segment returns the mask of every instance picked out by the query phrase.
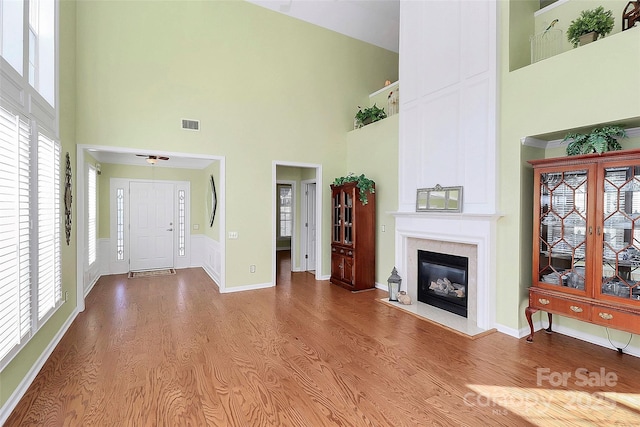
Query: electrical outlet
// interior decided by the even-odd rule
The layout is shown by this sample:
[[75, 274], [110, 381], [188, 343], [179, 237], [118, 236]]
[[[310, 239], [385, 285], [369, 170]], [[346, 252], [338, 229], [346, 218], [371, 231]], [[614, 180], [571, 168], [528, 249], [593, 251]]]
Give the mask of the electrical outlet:
[[193, 229], [195, 230], [199, 230], [199, 224], [193, 224]]
[[381, 228], [381, 232], [386, 232], [386, 225], [382, 225]]
[[256, 271], [256, 265], [250, 265], [250, 273], [255, 273]]
[[232, 231], [231, 230], [228, 234], [228, 238], [231, 239], [238, 239], [238, 232]]

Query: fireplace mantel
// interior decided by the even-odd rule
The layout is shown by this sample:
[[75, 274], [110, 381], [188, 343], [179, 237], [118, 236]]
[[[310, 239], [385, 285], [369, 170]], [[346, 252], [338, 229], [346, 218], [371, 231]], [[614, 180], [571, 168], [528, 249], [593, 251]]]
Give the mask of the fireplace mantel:
[[393, 211], [395, 212], [386, 212], [389, 214], [397, 218], [408, 217], [406, 218], [411, 218], [447, 220], [466, 220], [475, 221], [479, 220], [484, 221], [496, 221], [504, 215], [500, 213], [487, 214], [483, 213], [447, 213], [423, 212]]
[[[391, 213], [396, 219], [395, 229], [396, 235], [396, 265], [401, 276], [406, 278], [403, 286], [416, 305], [423, 304], [417, 301], [416, 264], [414, 251], [417, 245], [420, 250], [422, 243], [413, 243], [417, 241], [422, 242], [427, 246], [426, 250], [430, 250], [431, 242], [441, 242], [436, 244], [452, 244], [471, 245], [476, 258], [475, 263], [477, 267], [473, 281], [475, 285], [469, 289], [469, 320], [482, 330], [494, 329], [495, 321], [495, 294], [496, 258], [495, 253], [496, 223], [502, 214], [407, 212], [400, 211]], [[445, 252], [438, 249], [436, 252]]]

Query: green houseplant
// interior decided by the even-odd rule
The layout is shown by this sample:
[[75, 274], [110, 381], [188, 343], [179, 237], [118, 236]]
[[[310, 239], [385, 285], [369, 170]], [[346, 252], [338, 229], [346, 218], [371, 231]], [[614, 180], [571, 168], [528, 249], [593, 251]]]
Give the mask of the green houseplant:
[[363, 126], [383, 119], [387, 117], [384, 108], [379, 108], [375, 103], [374, 106], [362, 109], [361, 106], [355, 116], [355, 120], [356, 128], [364, 127]]
[[375, 182], [367, 178], [362, 174], [358, 176], [352, 173], [351, 173], [346, 176], [342, 177], [338, 177], [334, 179], [333, 185], [342, 185], [346, 183], [353, 182], [357, 183], [356, 187], [360, 190], [359, 195], [360, 200], [364, 206], [368, 203], [368, 194], [375, 193]]
[[608, 151], [617, 151], [622, 149], [622, 148], [617, 138], [626, 138], [627, 136], [623, 126], [619, 125], [612, 125], [593, 129], [591, 133], [586, 134], [576, 133], [568, 133], [563, 140], [563, 142], [570, 141], [567, 147], [567, 155], [575, 155], [595, 153], [601, 154]]
[[572, 44], [574, 48], [578, 46], [580, 42], [580, 37], [591, 32], [595, 33], [597, 38], [603, 37], [611, 32], [614, 26], [614, 20], [611, 9], [605, 12], [604, 7], [600, 6], [598, 8], [590, 10], [583, 10], [578, 18], [572, 21], [567, 30], [567, 35], [568, 41]]

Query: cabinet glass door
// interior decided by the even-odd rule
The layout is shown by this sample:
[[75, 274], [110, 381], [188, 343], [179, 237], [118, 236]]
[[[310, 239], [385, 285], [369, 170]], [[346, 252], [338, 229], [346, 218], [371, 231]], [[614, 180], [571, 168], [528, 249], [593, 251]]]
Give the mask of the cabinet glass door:
[[344, 244], [352, 244], [353, 234], [353, 201], [354, 199], [352, 193], [348, 191], [344, 193]]
[[588, 169], [540, 173], [540, 187], [539, 238], [538, 279], [540, 283], [551, 285], [562, 286], [585, 291], [585, 253], [586, 253]]
[[603, 230], [603, 250], [601, 294], [627, 299], [640, 300], [640, 166], [604, 167]]
[[333, 215], [332, 234], [332, 240], [337, 243], [341, 242], [341, 224], [342, 220], [341, 215], [341, 191], [337, 191], [333, 193], [332, 202]]

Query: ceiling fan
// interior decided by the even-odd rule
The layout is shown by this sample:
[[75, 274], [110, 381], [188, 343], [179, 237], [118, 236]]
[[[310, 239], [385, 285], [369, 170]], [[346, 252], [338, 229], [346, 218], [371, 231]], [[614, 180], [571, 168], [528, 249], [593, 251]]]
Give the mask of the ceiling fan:
[[165, 160], [163, 161], [169, 160], [169, 157], [152, 155], [144, 155], [138, 154], [135, 156], [144, 157], [146, 158], [147, 163], [154, 165], [160, 160]]

